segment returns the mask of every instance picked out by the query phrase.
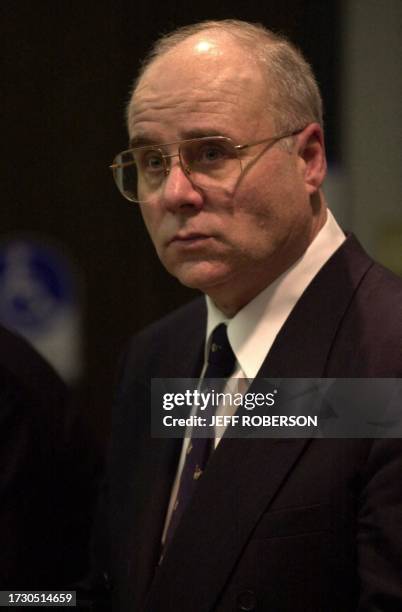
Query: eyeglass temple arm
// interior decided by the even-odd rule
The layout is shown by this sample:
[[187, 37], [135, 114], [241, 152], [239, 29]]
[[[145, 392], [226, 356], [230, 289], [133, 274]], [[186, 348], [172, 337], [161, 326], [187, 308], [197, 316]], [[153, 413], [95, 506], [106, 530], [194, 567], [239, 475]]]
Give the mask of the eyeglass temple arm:
[[236, 150], [241, 150], [249, 147], [254, 146], [272, 141], [273, 143], [278, 141], [282, 139], [294, 136], [303, 131], [304, 128], [300, 128], [290, 133], [288, 133], [274, 137], [268, 138], [269, 139], [264, 139], [250, 143], [241, 145], [235, 145]]
[[136, 163], [133, 160], [132, 162], [114, 163], [108, 166], [112, 170], [119, 168], [122, 168], [130, 166]]

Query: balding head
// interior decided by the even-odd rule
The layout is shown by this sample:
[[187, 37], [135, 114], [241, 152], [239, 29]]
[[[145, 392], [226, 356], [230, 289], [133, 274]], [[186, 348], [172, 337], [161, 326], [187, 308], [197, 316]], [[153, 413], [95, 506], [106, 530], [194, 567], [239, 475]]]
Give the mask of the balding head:
[[[272, 117], [277, 130], [282, 132], [291, 131], [302, 125], [314, 122], [323, 125], [322, 101], [319, 89], [311, 68], [298, 49], [284, 37], [276, 34], [261, 25], [235, 20], [224, 20], [220, 21], [206, 21], [178, 29], [157, 40], [143, 63], [133, 87], [133, 93], [141, 81], [142, 77], [154, 63], [167, 54], [174, 52], [182, 56], [190, 46], [196, 46], [212, 56], [214, 40], [224, 38], [229, 39], [250, 61], [255, 63], [255, 69], [261, 72], [266, 83], [265, 108]], [[130, 122], [132, 101], [130, 100], [127, 111], [128, 126]], [[191, 64], [187, 68], [191, 73]]]

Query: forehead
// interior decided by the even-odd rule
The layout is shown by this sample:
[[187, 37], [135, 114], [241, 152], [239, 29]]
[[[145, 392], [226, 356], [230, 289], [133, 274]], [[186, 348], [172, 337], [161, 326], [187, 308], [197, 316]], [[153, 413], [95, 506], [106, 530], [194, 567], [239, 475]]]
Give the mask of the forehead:
[[130, 138], [141, 132], [147, 132], [162, 127], [172, 131], [172, 135], [182, 136], [181, 131], [194, 129], [218, 131], [248, 122], [253, 126], [267, 117], [264, 111], [266, 105], [267, 85], [260, 67], [253, 57], [250, 51], [227, 37], [215, 35], [193, 36], [158, 58], [149, 66], [140, 80], [131, 100], [129, 110], [129, 126]]

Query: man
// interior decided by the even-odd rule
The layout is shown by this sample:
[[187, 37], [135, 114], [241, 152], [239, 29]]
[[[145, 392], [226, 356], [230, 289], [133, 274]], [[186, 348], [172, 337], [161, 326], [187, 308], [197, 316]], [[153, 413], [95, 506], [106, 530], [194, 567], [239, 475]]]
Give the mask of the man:
[[30, 589], [38, 590], [67, 588], [85, 575], [88, 569], [90, 532], [99, 466], [97, 454], [89, 433], [84, 431], [70, 404], [67, 388], [54, 371], [25, 340], [0, 326], [0, 462], [1, 466], [0, 485], [0, 586], [1, 590]]
[[[133, 339], [127, 356], [115, 408], [108, 497], [111, 538], [110, 576], [117, 610], [224, 612], [231, 610], [313, 611], [402, 610], [402, 444], [389, 440], [278, 440], [217, 438], [206, 468], [193, 472], [197, 483], [177, 521], [188, 463], [197, 444], [150, 437], [150, 382], [152, 378], [200, 378], [212, 364], [207, 355], [223, 345], [233, 358], [230, 376], [247, 378], [280, 377], [399, 377], [402, 372], [402, 288], [401, 281], [372, 261], [353, 236], [346, 237], [328, 210], [321, 188], [326, 172], [320, 93], [309, 66], [291, 44], [261, 27], [237, 21], [204, 22], [177, 31], [157, 43], [137, 79], [128, 108], [130, 150], [118, 155], [113, 165], [117, 186], [128, 199], [139, 203], [146, 226], [164, 267], [184, 284], [206, 294], [148, 328]], [[224, 332], [217, 344], [214, 335], [217, 328]]]

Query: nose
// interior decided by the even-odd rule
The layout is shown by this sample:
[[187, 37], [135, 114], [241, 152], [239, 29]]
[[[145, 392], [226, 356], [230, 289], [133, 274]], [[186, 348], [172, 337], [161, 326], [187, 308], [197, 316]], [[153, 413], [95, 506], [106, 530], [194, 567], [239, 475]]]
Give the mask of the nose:
[[183, 170], [179, 162], [171, 165], [169, 173], [166, 178], [163, 187], [160, 198], [163, 206], [168, 210], [172, 212], [177, 212], [184, 209], [193, 210], [197, 210], [203, 206], [203, 195], [200, 190], [194, 187], [189, 177]]

